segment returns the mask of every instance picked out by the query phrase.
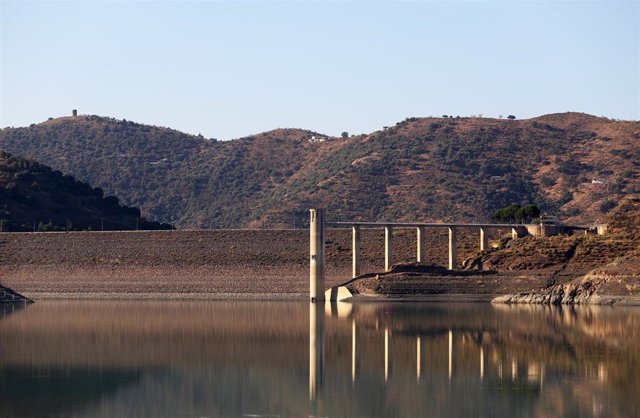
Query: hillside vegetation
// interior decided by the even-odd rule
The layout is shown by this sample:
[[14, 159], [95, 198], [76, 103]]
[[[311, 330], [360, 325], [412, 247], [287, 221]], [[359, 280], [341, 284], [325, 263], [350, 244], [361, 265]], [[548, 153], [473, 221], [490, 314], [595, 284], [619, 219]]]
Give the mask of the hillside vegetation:
[[306, 224], [310, 207], [325, 207], [330, 220], [487, 220], [494, 210], [510, 205], [536, 203], [545, 211], [557, 211], [561, 218], [574, 222], [591, 223], [616, 207], [622, 196], [640, 192], [640, 122], [616, 121], [578, 113], [564, 113], [523, 120], [503, 120], [483, 118], [410, 118], [392, 127], [369, 134], [342, 138], [326, 138], [314, 132], [296, 129], [280, 129], [236, 140], [221, 142], [168, 129], [95, 116], [64, 117], [23, 128], [0, 129], [0, 149], [38, 160], [116, 195], [126, 204], [140, 207], [144, 215], [154, 219], [173, 222], [180, 227], [273, 227]]
[[5, 152], [0, 152], [0, 231], [30, 231], [34, 228], [41, 231], [74, 230], [115, 230], [146, 229], [170, 229], [170, 225], [147, 221], [140, 217], [140, 210], [134, 207], [122, 206], [115, 196], [104, 197], [102, 189], [92, 187], [41, 164], [21, 157], [14, 157]]

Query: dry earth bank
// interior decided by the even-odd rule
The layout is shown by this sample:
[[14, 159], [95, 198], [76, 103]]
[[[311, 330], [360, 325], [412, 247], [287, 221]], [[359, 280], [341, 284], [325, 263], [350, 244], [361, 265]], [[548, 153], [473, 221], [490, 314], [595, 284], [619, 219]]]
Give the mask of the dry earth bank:
[[[34, 299], [46, 298], [305, 298], [308, 294], [308, 229], [292, 230], [242, 230], [30, 233], [0, 233], [0, 283]], [[351, 277], [350, 229], [327, 231], [327, 286], [338, 285]], [[382, 270], [384, 246], [382, 230], [364, 230], [362, 236], [363, 273]], [[415, 256], [415, 231], [395, 230], [395, 259], [399, 262], [411, 262]], [[447, 255], [447, 238], [444, 231], [429, 232], [426, 258], [444, 266]], [[458, 250], [461, 259], [471, 256], [478, 248], [478, 235], [470, 230], [459, 233]]]

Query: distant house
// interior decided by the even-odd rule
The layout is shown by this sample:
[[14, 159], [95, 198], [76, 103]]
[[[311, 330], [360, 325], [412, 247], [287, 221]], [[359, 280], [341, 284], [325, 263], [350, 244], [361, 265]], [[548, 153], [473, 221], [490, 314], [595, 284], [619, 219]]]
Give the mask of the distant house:
[[323, 136], [317, 136], [313, 135], [308, 141], [309, 142], [325, 142], [327, 138]]
[[599, 179], [592, 179], [591, 184], [604, 184], [602, 185], [609, 183], [605, 180]]

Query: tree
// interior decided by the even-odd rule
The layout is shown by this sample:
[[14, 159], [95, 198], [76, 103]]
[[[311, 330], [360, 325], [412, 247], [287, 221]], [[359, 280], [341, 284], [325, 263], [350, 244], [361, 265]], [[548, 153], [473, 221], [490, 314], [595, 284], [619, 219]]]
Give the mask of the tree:
[[496, 210], [491, 216], [491, 220], [502, 222], [530, 222], [531, 220], [540, 216], [540, 210], [537, 205], [533, 204], [525, 205], [523, 207], [517, 204], [513, 204], [513, 205]]
[[513, 205], [503, 208], [497, 210], [491, 215], [491, 219], [495, 221], [504, 222], [514, 222], [516, 219], [516, 214], [519, 209], [521, 209], [520, 205], [514, 204]]
[[347, 131], [343, 131], [341, 135], [341, 137], [346, 139], [346, 137], [347, 139], [349, 135]]
[[527, 223], [531, 221], [531, 220], [540, 216], [540, 210], [535, 204], [530, 204], [520, 208], [516, 211], [515, 216], [516, 220], [520, 222]]
[[513, 120], [517, 118], [513, 115], [508, 115], [508, 116], [507, 118], [511, 120]]

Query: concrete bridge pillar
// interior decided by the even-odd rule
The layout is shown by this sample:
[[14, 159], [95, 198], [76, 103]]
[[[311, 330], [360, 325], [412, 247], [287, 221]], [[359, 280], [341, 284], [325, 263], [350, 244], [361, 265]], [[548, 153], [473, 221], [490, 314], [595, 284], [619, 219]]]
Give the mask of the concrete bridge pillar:
[[480, 229], [480, 251], [484, 251], [489, 249], [489, 241], [487, 231], [482, 226]]
[[392, 226], [385, 226], [385, 271], [390, 271], [393, 264], [393, 230]]
[[360, 266], [361, 246], [360, 225], [353, 225], [352, 228], [352, 277], [356, 277], [360, 275]]
[[310, 298], [312, 302], [325, 300], [325, 267], [324, 263], [325, 257], [324, 211], [321, 209], [310, 209]]
[[425, 250], [424, 246], [425, 238], [425, 226], [418, 226], [416, 229], [417, 239], [417, 243], [416, 261], [419, 263], [425, 263]]
[[516, 240], [515, 239], [524, 237], [528, 235], [528, 231], [526, 227], [521, 225], [519, 225], [513, 227], [511, 233], [512, 231], [512, 239]]
[[456, 238], [457, 233], [455, 225], [448, 228], [449, 234], [449, 263], [448, 270], [454, 270], [457, 266], [457, 259], [456, 246], [457, 236]]

